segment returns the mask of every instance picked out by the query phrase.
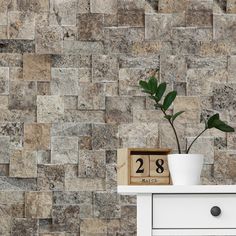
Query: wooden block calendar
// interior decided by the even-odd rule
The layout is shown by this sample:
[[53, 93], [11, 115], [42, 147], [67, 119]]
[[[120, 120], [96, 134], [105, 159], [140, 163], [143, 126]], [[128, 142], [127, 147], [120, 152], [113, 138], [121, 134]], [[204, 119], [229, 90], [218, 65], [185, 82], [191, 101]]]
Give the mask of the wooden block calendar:
[[169, 149], [140, 148], [139, 148], [126, 148], [122, 149], [118, 149], [118, 153], [117, 168], [118, 185], [166, 185], [170, 184], [170, 177], [167, 159], [167, 154], [169, 154], [171, 150]]

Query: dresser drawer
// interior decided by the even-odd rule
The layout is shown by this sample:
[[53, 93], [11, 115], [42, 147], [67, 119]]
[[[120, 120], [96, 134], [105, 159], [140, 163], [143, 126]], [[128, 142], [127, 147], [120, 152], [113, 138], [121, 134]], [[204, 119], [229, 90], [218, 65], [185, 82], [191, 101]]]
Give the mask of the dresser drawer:
[[[236, 228], [236, 194], [153, 194], [153, 228], [156, 229], [225, 229]], [[213, 209], [216, 210], [211, 213], [211, 209], [215, 206], [219, 207]], [[220, 207], [221, 213], [217, 216], [213, 216], [212, 213], [218, 215]]]

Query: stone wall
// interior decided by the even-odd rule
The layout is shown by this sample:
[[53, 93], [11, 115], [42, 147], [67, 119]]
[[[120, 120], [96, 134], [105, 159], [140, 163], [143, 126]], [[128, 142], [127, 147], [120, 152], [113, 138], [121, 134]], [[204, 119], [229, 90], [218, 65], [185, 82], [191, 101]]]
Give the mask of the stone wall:
[[[155, 74], [168, 83], [168, 89], [176, 89], [179, 95], [173, 107], [174, 111], [183, 109], [187, 111], [176, 124], [182, 143], [182, 150], [204, 125], [199, 123], [201, 118], [218, 111], [223, 119], [236, 128], [236, 0], [147, 0], [59, 0], [0, 0], [0, 235], [25, 236], [132, 236], [136, 235], [136, 211], [135, 198], [116, 195], [116, 148], [129, 146], [170, 147], [177, 149], [172, 131], [163, 119], [159, 111], [153, 110], [153, 104], [139, 91], [138, 81]], [[192, 152], [201, 152], [206, 155], [203, 177], [203, 183], [236, 183], [236, 133], [227, 134], [213, 130], [204, 135], [193, 148]]]

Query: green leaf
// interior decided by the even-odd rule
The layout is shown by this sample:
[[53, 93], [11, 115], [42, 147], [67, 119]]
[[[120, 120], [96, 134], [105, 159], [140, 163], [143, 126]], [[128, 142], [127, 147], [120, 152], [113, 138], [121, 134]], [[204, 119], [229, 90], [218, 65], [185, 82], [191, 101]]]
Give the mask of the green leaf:
[[218, 129], [224, 132], [234, 132], [234, 128], [232, 128], [232, 127], [228, 125], [224, 122], [220, 120], [216, 120], [215, 123], [215, 124], [214, 128]]
[[140, 81], [139, 82], [140, 87], [144, 89], [145, 91], [150, 89], [149, 88], [149, 87], [147, 82], [142, 80]]
[[165, 115], [164, 118], [168, 120], [171, 120], [172, 116], [173, 115]]
[[153, 94], [157, 92], [157, 79], [154, 77], [150, 77], [148, 83], [149, 90], [153, 92]]
[[180, 111], [176, 113], [175, 113], [172, 118], [172, 122], [174, 122], [175, 119], [180, 115], [186, 111]]
[[171, 91], [173, 92], [168, 93], [165, 98], [164, 101], [163, 106], [162, 106], [165, 111], [169, 108], [175, 99], [177, 95], [177, 92], [175, 91]]
[[211, 128], [215, 127], [215, 122], [218, 120], [220, 120], [218, 112], [217, 114], [215, 114], [209, 118], [207, 124], [207, 128], [211, 129]]
[[166, 90], [166, 83], [164, 82], [160, 84], [157, 89], [156, 93], [156, 97], [157, 97], [159, 101], [161, 100]]

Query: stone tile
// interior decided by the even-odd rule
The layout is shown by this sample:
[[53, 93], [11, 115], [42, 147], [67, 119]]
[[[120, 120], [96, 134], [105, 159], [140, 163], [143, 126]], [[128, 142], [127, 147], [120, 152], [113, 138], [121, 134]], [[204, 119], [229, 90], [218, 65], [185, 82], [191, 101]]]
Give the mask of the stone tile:
[[226, 13], [227, 1], [228, 0], [213, 0], [213, 11], [215, 14], [219, 14]]
[[211, 0], [202, 0], [195, 2], [197, 1], [190, 0], [188, 3], [187, 7], [186, 16], [186, 26], [191, 27], [203, 27], [212, 26], [213, 22], [213, 1]]
[[25, 213], [27, 218], [40, 219], [42, 219], [51, 218], [52, 204], [52, 193], [50, 192], [26, 192], [25, 199]]
[[97, 42], [81, 41], [77, 41], [67, 40], [69, 41], [64, 41], [64, 53], [69, 54], [74, 54], [72, 55], [81, 54], [90, 54], [103, 53], [104, 51], [104, 46], [102, 42]]
[[236, 1], [234, 0], [227, 0], [227, 13], [234, 14], [236, 13]]
[[14, 218], [12, 224], [12, 231], [11, 235], [14, 236], [22, 235], [27, 236], [34, 236], [38, 235], [38, 223], [36, 219], [17, 218]]
[[[214, 138], [210, 137], [200, 137], [193, 145], [191, 148], [190, 153], [194, 154], [198, 153], [204, 155], [204, 164], [214, 164]], [[190, 144], [191, 144], [195, 137], [187, 138], [187, 142], [188, 148]]]
[[30, 54], [23, 54], [23, 72], [24, 80], [28, 80], [45, 81], [49, 81], [51, 78], [51, 59], [50, 55], [46, 55]]
[[40, 164], [47, 164], [51, 163], [51, 151], [49, 150], [41, 150], [37, 151], [37, 163]]
[[122, 26], [137, 27], [144, 27], [145, 19], [145, 17], [144, 10], [128, 10], [130, 11], [119, 10], [118, 13], [118, 26]]
[[117, 0], [92, 0], [90, 1], [91, 9], [91, 13], [98, 13], [109, 14], [113, 14], [117, 13]]
[[76, 137], [66, 137], [61, 136], [63, 137], [52, 137], [51, 142], [52, 149], [51, 158], [52, 163], [57, 164], [77, 164], [78, 162], [78, 138]]
[[119, 57], [119, 68], [134, 68], [141, 69], [139, 68], [152, 69], [159, 69], [160, 67], [160, 56], [158, 55], [153, 55], [139, 56], [121, 55]]
[[105, 88], [104, 84], [100, 83], [80, 83], [79, 86], [78, 106], [78, 109], [83, 110], [105, 110]]
[[186, 77], [187, 69], [186, 59], [184, 56], [174, 55], [162, 55], [160, 59], [160, 74], [161, 80], [166, 82], [170, 83], [174, 81], [186, 81]]
[[84, 13], [86, 14], [79, 14], [78, 17], [78, 36], [79, 40], [93, 41], [94, 40], [101, 40], [103, 37], [103, 15], [101, 14], [95, 14], [97, 13], [90, 14]]
[[81, 55], [72, 55], [56, 54], [51, 56], [52, 60], [52, 67], [55, 68], [75, 68], [79, 66], [79, 63]]
[[58, 191], [54, 191], [53, 194], [53, 204], [56, 205], [75, 205], [88, 204], [86, 205], [92, 204], [93, 199], [92, 198], [93, 194], [92, 192], [84, 191], [85, 192], [75, 191], [66, 192]]
[[96, 82], [110, 82], [117, 81], [118, 79], [118, 60], [116, 56], [99, 55], [95, 55], [92, 57], [93, 71], [93, 81]]
[[[7, 39], [8, 37], [7, 32], [8, 34], [8, 31], [7, 26], [1, 26], [0, 24], [0, 38], [3, 39]], [[0, 14], [1, 15], [1, 12]], [[1, 19], [1, 16], [0, 17]]]
[[76, 110], [78, 106], [78, 96], [65, 96], [64, 98], [64, 102], [65, 110]]
[[53, 221], [53, 225], [63, 229], [64, 230], [70, 232], [79, 232], [80, 224], [79, 225], [80, 219], [80, 207], [77, 205], [64, 205], [60, 206], [53, 206], [52, 215]]
[[79, 71], [79, 81], [82, 82], [86, 82], [84, 83], [88, 82], [92, 82], [92, 69], [88, 68], [80, 68]]
[[213, 93], [214, 84], [217, 82], [226, 82], [228, 77], [228, 73], [227, 70], [223, 69], [219, 69], [215, 68], [216, 69], [209, 69], [201, 68], [199, 69], [189, 69], [187, 72], [187, 94], [191, 96], [200, 96], [198, 95], [205, 96], [211, 96]]
[[10, 146], [10, 137], [8, 136], [4, 137], [0, 137], [0, 146], [2, 147], [0, 151], [0, 163], [3, 164], [8, 164], [10, 160], [10, 153], [11, 155]]
[[24, 131], [24, 138], [25, 136], [24, 144], [25, 148], [31, 150], [49, 150], [50, 148], [50, 125], [48, 124], [38, 124], [34, 123], [36, 124], [25, 124]]
[[136, 214], [137, 214], [136, 210], [136, 206], [122, 206], [121, 209], [121, 230], [126, 231], [124, 232], [129, 232], [136, 231]]
[[49, 0], [43, 0], [39, 1], [35, 0], [31, 0], [27, 1], [17, 0], [17, 10], [24, 12], [31, 11], [37, 13], [44, 12], [48, 12], [49, 10]]
[[74, 137], [83, 136], [91, 136], [92, 134], [92, 128], [91, 124], [81, 123], [68, 123], [64, 122], [62, 123], [56, 123], [52, 124], [52, 136], [76, 136]]
[[63, 191], [64, 189], [65, 169], [63, 165], [38, 165], [38, 176], [37, 180], [38, 190], [41, 191]]
[[9, 176], [9, 164], [0, 164], [0, 176]]
[[57, 24], [61, 25], [66, 26], [76, 25], [76, 21], [77, 5], [77, 1], [75, 0], [69, 0], [65, 1], [57, 0], [53, 1], [51, 0], [50, 3], [50, 12], [53, 16], [55, 19], [55, 25]]
[[223, 40], [231, 42], [235, 42], [236, 38], [236, 32], [235, 25], [236, 15], [234, 14], [227, 14], [223, 15], [214, 15], [213, 21], [214, 33], [214, 39], [217, 40]]
[[[14, 123], [8, 122], [0, 123], [0, 135], [6, 137], [5, 142], [9, 137], [9, 143], [8, 145], [6, 141], [3, 146], [4, 146], [10, 149], [17, 149], [22, 147], [23, 145], [23, 123], [19, 123], [19, 119], [18, 122]], [[2, 140], [4, 143], [4, 138]], [[3, 154], [6, 155], [6, 154], [7, 153]]]
[[183, 28], [185, 27], [177, 27], [172, 30], [172, 36], [173, 42], [172, 40], [173, 48], [173, 54], [181, 54], [192, 55], [199, 54], [199, 49], [202, 44], [206, 42], [212, 41], [213, 37], [213, 35], [212, 28], [208, 27], [203, 28], [189, 27]]
[[90, 11], [90, 0], [78, 0], [78, 8], [77, 6], [78, 13], [89, 13]]
[[90, 218], [92, 219], [85, 219], [81, 220], [80, 229], [81, 236], [82, 235], [95, 235], [99, 236], [106, 235], [107, 233], [107, 227], [106, 220], [99, 219], [95, 218]]
[[133, 118], [133, 110], [136, 109], [143, 109], [145, 105], [145, 97], [106, 97], [106, 119], [107, 123], [131, 123]]
[[10, 161], [10, 175], [11, 177], [26, 178], [32, 178], [37, 177], [37, 159], [36, 152], [30, 151], [20, 150], [16, 150], [11, 154]]
[[0, 94], [4, 95], [8, 95], [9, 93], [9, 68], [7, 67], [0, 67]]
[[114, 193], [117, 189], [117, 181], [116, 164], [109, 164], [107, 165], [106, 166], [106, 189], [109, 191], [113, 191]]
[[58, 26], [37, 26], [36, 29], [36, 53], [43, 54], [58, 54], [62, 53], [63, 46], [62, 37], [62, 28]]
[[176, 93], [181, 96], [186, 96], [187, 94], [187, 83], [185, 82], [174, 82], [173, 87], [174, 90], [178, 92]]
[[10, 41], [5, 39], [1, 39], [0, 42], [0, 53], [22, 53], [20, 54], [27, 53], [31, 53], [35, 51], [35, 44], [33, 40], [19, 40], [11, 39]]
[[9, 103], [9, 107], [10, 109], [23, 110], [32, 109], [36, 108], [36, 99], [37, 89], [36, 82], [32, 81], [20, 81], [14, 80], [16, 81], [10, 81], [9, 92], [10, 90]]
[[116, 149], [118, 146], [118, 129], [117, 125], [113, 124], [97, 124], [93, 125], [93, 126], [92, 145], [94, 150], [103, 149]]
[[234, 110], [235, 106], [235, 93], [236, 89], [234, 84], [215, 84], [215, 85], [213, 88], [213, 107], [214, 109], [219, 111], [224, 110], [230, 110], [230, 109]]
[[23, 63], [22, 54], [16, 53], [1, 53], [0, 56], [0, 66], [3, 67], [22, 67], [22, 61]]
[[146, 80], [147, 77], [156, 76], [158, 76], [158, 72], [156, 72], [156, 68], [150, 69], [130, 68], [119, 69], [119, 95], [124, 96], [128, 95], [131, 96], [143, 96], [144, 94], [140, 88], [139, 83], [140, 80]]
[[135, 109], [133, 112], [133, 122], [136, 123], [159, 123], [159, 122], [164, 120], [163, 115], [159, 110], [154, 110], [146, 109], [148, 110], [140, 109]]
[[12, 13], [11, 10], [8, 14], [8, 19], [9, 23], [8, 34], [10, 39], [24, 39], [33, 40], [35, 37], [35, 15], [31, 12], [26, 12], [28, 13], [22, 12], [17, 12], [13, 11]]
[[145, 39], [150, 40], [159, 40], [157, 39], [166, 40], [170, 40], [171, 38], [171, 32], [173, 24], [173, 16], [169, 14], [146, 14], [145, 17]]
[[1, 205], [0, 208], [0, 219], [1, 223], [0, 228], [0, 234], [8, 236], [10, 236], [11, 232], [11, 218], [12, 220], [11, 216], [10, 207], [5, 205]]
[[122, 0], [118, 0], [118, 9], [129, 10], [139, 10], [144, 9], [145, 5], [145, 1], [143, 0], [128, 0], [130, 1]]
[[228, 58], [228, 81], [231, 82], [235, 82], [236, 65], [236, 56], [231, 56], [229, 57]]
[[56, 122], [62, 120], [64, 113], [64, 101], [62, 97], [54, 95], [50, 96], [37, 96], [37, 122], [41, 123], [45, 123]]
[[100, 192], [102, 193], [95, 193], [94, 198], [94, 213], [95, 217], [108, 219], [113, 218], [119, 218], [121, 217], [120, 210], [120, 205], [119, 196], [115, 193], [111, 193], [103, 192], [105, 193]]
[[80, 150], [79, 153], [79, 166], [78, 164], [79, 177], [102, 178], [105, 178], [106, 164], [105, 151], [100, 151], [84, 150]]
[[184, 110], [186, 112], [179, 117], [178, 122], [189, 123], [199, 123], [200, 121], [200, 104], [199, 97], [194, 97], [178, 96], [175, 101], [174, 104], [174, 113]]
[[174, 1], [176, 0], [159, 0], [158, 3], [158, 12], [163, 13], [177, 13], [181, 12], [181, 13], [185, 11], [187, 7], [188, 3], [188, 1], [184, 0]]
[[79, 84], [78, 75], [78, 69], [74, 68], [52, 68], [52, 74], [51, 89], [51, 93], [54, 95], [78, 95]]
[[[119, 140], [121, 147], [138, 147], [151, 146], [149, 145], [148, 144], [148, 139], [152, 137], [158, 139], [158, 130], [159, 128], [158, 123], [133, 123], [129, 124], [123, 124], [119, 125], [119, 129], [118, 132], [119, 136]], [[157, 143], [154, 144], [157, 145]]]
[[50, 82], [38, 81], [37, 84], [37, 95], [51, 95], [51, 93]]
[[11, 178], [7, 177], [3, 176], [4, 177], [0, 177], [0, 184], [1, 190], [6, 191], [33, 191], [37, 189], [37, 185], [35, 177], [34, 179], [30, 178], [25, 179], [24, 177], [24, 179], [9, 177]]
[[104, 123], [105, 121], [105, 116], [104, 111], [99, 111], [93, 110], [91, 111], [87, 110], [89, 111], [83, 110], [85, 111], [77, 110], [66, 110], [65, 112], [64, 119], [62, 119], [66, 122], [80, 122], [87, 123], [88, 121], [92, 123]]
[[23, 68], [19, 67], [12, 67], [10, 68], [9, 69], [9, 79], [12, 80], [23, 80]]
[[103, 191], [107, 188], [106, 187], [105, 179], [93, 178], [75, 178], [70, 177], [65, 179], [65, 190], [68, 191]]
[[138, 27], [134, 28], [124, 27], [109, 27], [104, 29], [104, 33], [105, 35], [104, 39], [105, 51], [108, 53], [116, 54], [117, 53], [131, 53], [133, 44], [144, 40], [144, 28], [140, 28]]

